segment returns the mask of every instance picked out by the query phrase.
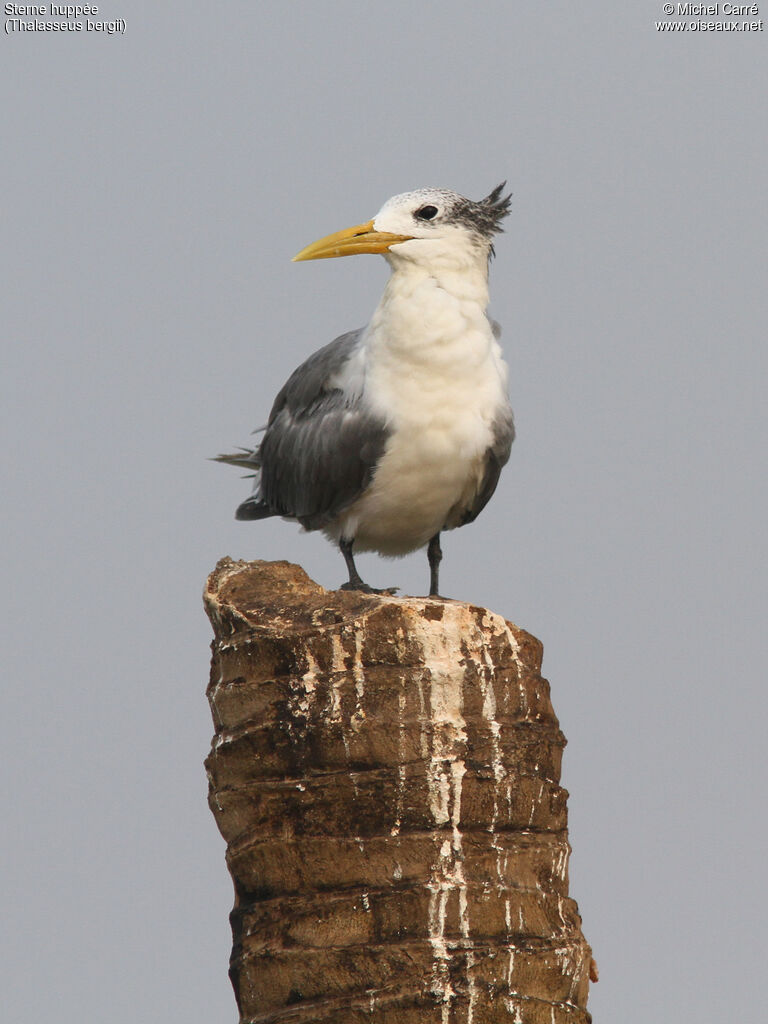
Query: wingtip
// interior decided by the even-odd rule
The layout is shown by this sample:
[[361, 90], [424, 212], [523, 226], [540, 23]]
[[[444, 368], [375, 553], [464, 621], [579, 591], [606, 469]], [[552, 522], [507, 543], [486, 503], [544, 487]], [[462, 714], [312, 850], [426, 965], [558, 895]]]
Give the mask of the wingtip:
[[257, 520], [270, 517], [275, 514], [262, 500], [254, 496], [251, 496], [239, 505], [235, 513], [235, 518], [240, 521], [244, 521]]

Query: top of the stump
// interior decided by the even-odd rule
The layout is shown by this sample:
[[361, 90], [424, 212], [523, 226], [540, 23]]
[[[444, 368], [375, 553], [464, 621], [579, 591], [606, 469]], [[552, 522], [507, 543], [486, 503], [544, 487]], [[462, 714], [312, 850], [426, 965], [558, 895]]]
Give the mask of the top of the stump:
[[327, 590], [311, 579], [301, 567], [286, 561], [235, 561], [226, 556], [220, 560], [208, 580], [204, 595], [205, 608], [219, 640], [237, 634], [281, 631], [297, 634], [327, 629], [336, 625], [368, 618], [373, 615], [399, 621], [416, 619], [442, 621], [446, 615], [458, 625], [463, 617], [496, 632], [508, 630], [514, 638], [516, 646], [523, 647], [533, 662], [541, 664], [542, 646], [537, 639], [496, 613], [475, 605], [441, 598], [400, 596], [340, 590]]

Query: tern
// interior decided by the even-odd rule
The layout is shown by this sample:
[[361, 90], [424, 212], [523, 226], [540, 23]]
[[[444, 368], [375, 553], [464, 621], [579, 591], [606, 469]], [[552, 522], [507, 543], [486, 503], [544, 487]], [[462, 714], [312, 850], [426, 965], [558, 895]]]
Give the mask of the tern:
[[426, 546], [430, 571], [430, 596], [439, 596], [440, 533], [473, 522], [493, 495], [514, 438], [513, 416], [508, 397], [508, 373], [499, 344], [500, 327], [487, 316], [489, 263], [494, 251], [492, 242], [511, 206], [503, 183], [477, 202], [449, 190], [426, 188], [390, 198], [372, 220], [327, 236], [301, 250], [295, 262], [367, 253], [383, 254], [392, 272], [368, 326], [342, 335], [313, 354], [293, 372], [275, 399], [259, 446], [220, 456], [216, 460], [254, 470], [255, 492], [236, 509], [237, 520], [257, 520], [277, 515], [323, 533], [340, 547], [350, 578], [341, 588], [382, 594], [362, 581], [353, 554], [373, 550], [385, 556], [401, 556]]

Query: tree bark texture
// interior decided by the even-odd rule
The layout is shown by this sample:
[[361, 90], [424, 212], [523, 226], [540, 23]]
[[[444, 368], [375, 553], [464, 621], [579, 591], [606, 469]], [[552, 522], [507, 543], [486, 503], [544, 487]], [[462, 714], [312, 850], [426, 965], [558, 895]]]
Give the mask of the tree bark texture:
[[535, 638], [486, 609], [452, 601], [325, 591], [291, 563], [235, 562], [224, 558], [209, 579], [204, 601], [215, 632], [209, 698], [216, 730], [207, 764], [211, 808], [227, 845], [227, 862], [235, 884], [231, 977], [243, 1024], [585, 1024], [591, 956], [575, 903], [568, 895], [567, 793], [559, 784], [564, 739], [550, 702], [549, 685], [540, 675], [542, 646]]

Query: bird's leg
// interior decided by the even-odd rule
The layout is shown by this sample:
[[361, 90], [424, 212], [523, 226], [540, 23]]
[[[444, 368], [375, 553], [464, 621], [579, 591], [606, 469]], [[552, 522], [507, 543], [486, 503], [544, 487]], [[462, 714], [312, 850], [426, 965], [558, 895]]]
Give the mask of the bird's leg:
[[349, 540], [339, 539], [339, 546], [344, 557], [349, 575], [349, 582], [342, 585], [341, 589], [360, 590], [365, 590], [370, 589], [362, 580], [357, 570], [352, 551], [354, 540]]
[[442, 552], [440, 542], [440, 534], [439, 532], [430, 539], [427, 552], [430, 570], [430, 587], [429, 596], [439, 596], [439, 568], [442, 557]]
[[398, 588], [375, 589], [366, 584], [361, 578], [356, 567], [352, 551], [354, 540], [348, 540], [340, 539], [339, 546], [345, 560], [349, 574], [349, 581], [341, 585], [340, 589], [347, 590], [360, 591], [366, 593], [389, 594], [394, 594]]

